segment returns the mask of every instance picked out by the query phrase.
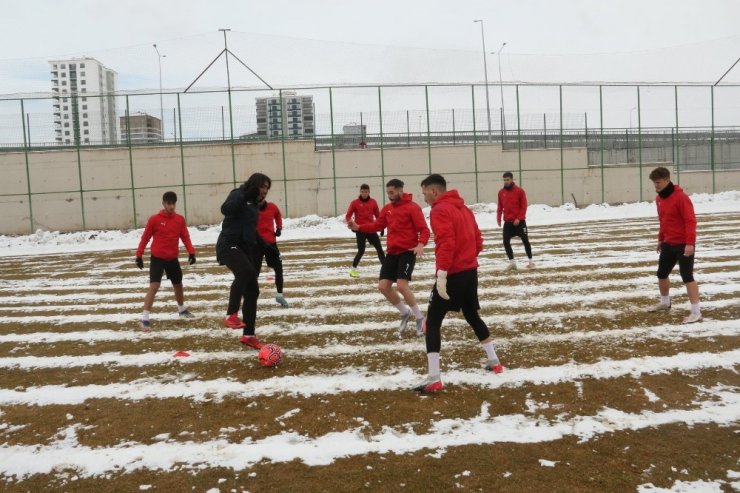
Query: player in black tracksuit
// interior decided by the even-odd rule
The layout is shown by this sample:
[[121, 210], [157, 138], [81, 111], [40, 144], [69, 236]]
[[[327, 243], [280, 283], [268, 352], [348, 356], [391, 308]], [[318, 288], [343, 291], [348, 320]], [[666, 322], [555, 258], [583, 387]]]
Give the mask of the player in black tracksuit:
[[[216, 256], [220, 265], [226, 265], [235, 276], [231, 286], [225, 326], [234, 329], [243, 328], [243, 335], [239, 342], [258, 349], [262, 346], [255, 334], [257, 300], [259, 296], [258, 275], [255, 266], [255, 256], [258, 251], [258, 242], [262, 241], [257, 233], [256, 226], [259, 212], [257, 204], [262, 200], [271, 186], [271, 179], [262, 173], [255, 173], [240, 187], [231, 191], [221, 208], [221, 212], [225, 216], [216, 246]], [[242, 307], [243, 323], [238, 317], [238, 311], [243, 297], [244, 302]]]

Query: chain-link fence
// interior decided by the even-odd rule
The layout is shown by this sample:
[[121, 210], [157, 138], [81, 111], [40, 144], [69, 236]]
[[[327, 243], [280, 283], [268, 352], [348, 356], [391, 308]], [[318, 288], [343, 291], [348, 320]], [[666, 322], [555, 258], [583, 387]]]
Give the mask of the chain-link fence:
[[[236, 172], [244, 167], [234, 149], [244, 143], [277, 145], [269, 148], [283, 184], [283, 206], [291, 213], [290, 185], [301, 187], [303, 166], [284, 145], [295, 141], [308, 142], [329, 166], [321, 167], [313, 179], [331, 182], [334, 194], [333, 214], [343, 212], [337, 196], [347, 178], [383, 179], [387, 176], [406, 172], [398, 159], [387, 159], [390, 153], [404, 149], [426, 149], [426, 171], [439, 171], [441, 148], [472, 148], [458, 167], [474, 175], [476, 200], [483, 199], [478, 192], [482, 176], [513, 168], [521, 181], [546, 172], [549, 181], [560, 182], [560, 204], [570, 200], [563, 183], [578, 170], [601, 170], [601, 195], [588, 200], [595, 202], [607, 200], [604, 167], [638, 167], [639, 194], [622, 200], [643, 200], [642, 166], [662, 163], [673, 166], [676, 173], [705, 170], [711, 178], [710, 191], [719, 191], [716, 172], [740, 169], [740, 85], [629, 85], [503, 84], [486, 85], [407, 85], [294, 88], [284, 89], [102, 95], [63, 94], [34, 98], [0, 98], [0, 164], [19, 163], [18, 179], [0, 187], [0, 200], [7, 204], [21, 201], [32, 232], [38, 226], [34, 218], [34, 199], [47, 193], [73, 199], [81, 219], [74, 227], [85, 229], [91, 194], [98, 192], [131, 195], [130, 227], [141, 223], [135, 199], [148, 187], [137, 168], [157, 160], [140, 150], [156, 148], [179, 158], [178, 179], [158, 182], [152, 189], [179, 187], [187, 198], [189, 187], [232, 186], [244, 178]], [[231, 150], [218, 159], [231, 162], [230, 174], [215, 173], [193, 183], [185, 170], [197, 165], [186, 149], [202, 144], [221, 144]], [[129, 174], [104, 181], [105, 167], [91, 162], [90, 150], [123, 149], [127, 154]], [[76, 154], [77, 176], [48, 183], [38, 177], [54, 170], [54, 153]], [[346, 167], [336, 153], [352, 150], [372, 150], [380, 166], [366, 173]], [[499, 146], [508, 158], [493, 164], [478, 151], [480, 146]], [[585, 149], [585, 161], [573, 162], [565, 150]], [[546, 161], [536, 156], [535, 151], [545, 151]], [[12, 220], [21, 212], [11, 212]]]

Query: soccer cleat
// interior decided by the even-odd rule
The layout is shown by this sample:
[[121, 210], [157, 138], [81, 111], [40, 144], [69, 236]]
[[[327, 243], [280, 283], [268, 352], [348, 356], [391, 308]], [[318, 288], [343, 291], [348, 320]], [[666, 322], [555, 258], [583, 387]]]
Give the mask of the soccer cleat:
[[488, 360], [485, 367], [484, 366], [485, 370], [498, 374], [503, 372], [503, 367], [500, 362], [501, 361], [495, 360]]
[[664, 312], [668, 312], [671, 308], [671, 304], [666, 305], [666, 304], [659, 303], [654, 305], [653, 305], [646, 310], [651, 313], [666, 311]]
[[691, 314], [684, 318], [682, 322], [684, 324], [688, 324], [700, 322], [703, 320], [701, 313], [691, 313]]
[[406, 330], [409, 319], [412, 315], [412, 312], [409, 310], [406, 314], [402, 315], [398, 329], [399, 336], [402, 335], [405, 330]]
[[425, 334], [426, 332], [426, 317], [422, 317], [424, 318], [416, 319], [416, 335], [421, 336]]
[[275, 298], [275, 301], [281, 305], [282, 307], [286, 308], [288, 307], [288, 303], [283, 294], [279, 292]]
[[151, 331], [151, 327], [150, 322], [149, 320], [140, 320], [139, 325], [142, 330], [146, 332], [147, 332]]
[[440, 375], [434, 375], [436, 376], [428, 375], [426, 379], [419, 384], [413, 387], [413, 390], [420, 393], [432, 393], [437, 392], [443, 389], [443, 385], [440, 378]]
[[359, 271], [355, 268], [351, 268], [349, 275], [353, 278], [359, 278], [360, 276], [360, 275]]
[[186, 309], [184, 310], [179, 312], [179, 317], [182, 318], [195, 318], [195, 314], [194, 316], [190, 311]]
[[239, 329], [243, 328], [247, 325], [240, 320], [236, 313], [235, 313], [228, 316], [224, 321], [224, 326], [228, 328], [235, 329]]
[[259, 342], [258, 338], [254, 335], [248, 336], [250, 335], [243, 335], [240, 339], [240, 343], [256, 349], [260, 349], [266, 344]]
[[515, 260], [510, 260], [505, 268], [505, 270], [517, 270], [517, 265]]
[[526, 269], [530, 270], [535, 268], [535, 266], [534, 262], [530, 260], [525, 266], [525, 270]]

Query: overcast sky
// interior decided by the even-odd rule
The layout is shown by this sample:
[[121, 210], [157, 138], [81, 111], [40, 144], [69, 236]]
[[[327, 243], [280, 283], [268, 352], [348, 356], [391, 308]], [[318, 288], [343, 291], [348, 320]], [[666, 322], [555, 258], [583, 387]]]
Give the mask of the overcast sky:
[[[128, 0], [122, 3], [105, 0], [35, 0], [24, 2], [4, 2], [0, 21], [0, 94], [31, 89], [48, 90], [48, 73], [36, 84], [25, 83], [50, 57], [92, 55], [119, 72], [121, 89], [157, 87], [157, 56], [151, 44], [157, 43], [167, 58], [162, 60], [165, 87], [186, 87], [224, 47], [219, 28], [230, 28], [229, 47], [259, 74], [275, 85], [347, 82], [483, 81], [481, 30], [473, 19], [484, 19], [487, 52], [494, 52], [506, 41], [501, 63], [504, 80], [550, 81], [553, 74], [577, 80], [644, 80], [715, 81], [740, 55], [739, 0], [566, 0], [466, 1], [414, 0], [336, 1], [332, 0], [296, 1], [213, 0], [208, 2], [188, 0]], [[236, 85], [260, 85], [258, 80], [237, 66], [234, 77]], [[489, 80], [498, 79], [497, 57], [488, 55]], [[740, 82], [740, 64], [725, 80]], [[586, 66], [603, 66], [598, 72], [579, 72]], [[223, 73], [207, 82], [222, 86]], [[667, 59], [671, 62], [656, 72], [655, 65]], [[293, 63], [299, 70], [274, 68]]]

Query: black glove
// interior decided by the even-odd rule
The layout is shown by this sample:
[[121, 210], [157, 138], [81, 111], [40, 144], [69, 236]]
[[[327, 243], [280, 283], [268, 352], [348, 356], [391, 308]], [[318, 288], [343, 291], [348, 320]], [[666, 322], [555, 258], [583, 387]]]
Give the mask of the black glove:
[[143, 261], [142, 257], [136, 257], [135, 261], [136, 265], [139, 269], [143, 269]]
[[194, 265], [192, 264], [196, 263], [196, 257], [194, 254], [190, 254], [188, 258], [188, 261], [189, 265]]
[[385, 232], [384, 228], [383, 230], [380, 231], [380, 237], [383, 237]]
[[281, 235], [281, 229], [276, 229], [275, 234], [276, 237], [280, 237]]

